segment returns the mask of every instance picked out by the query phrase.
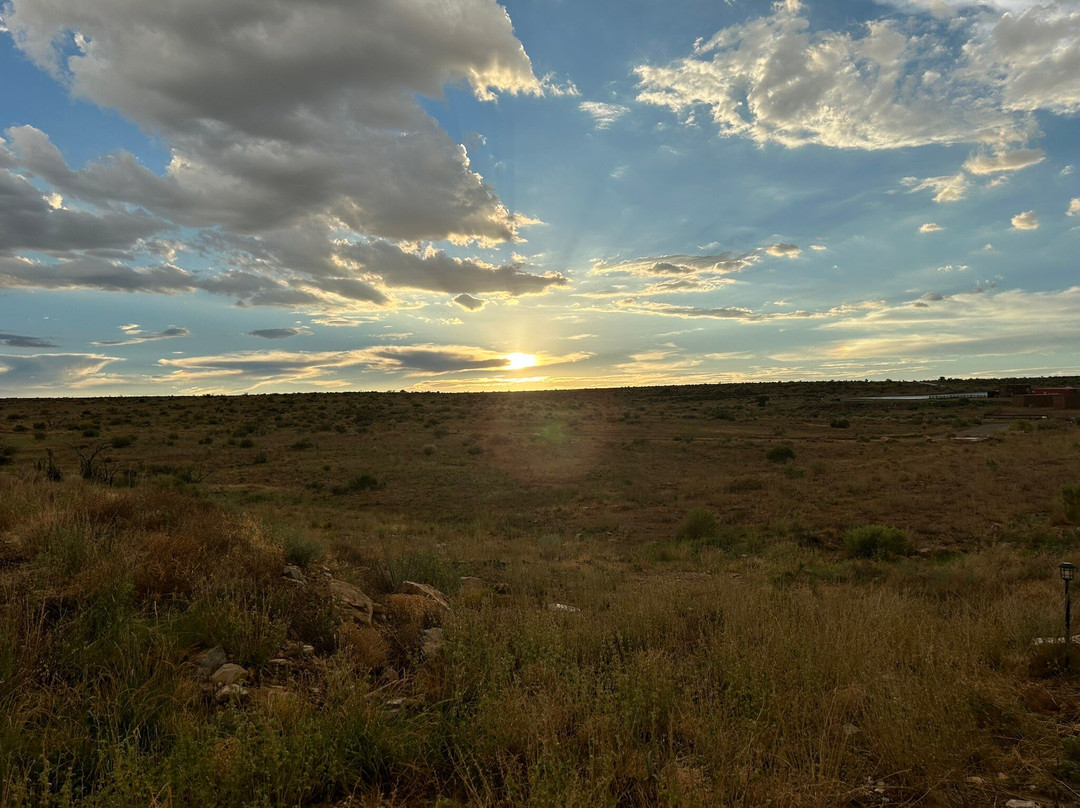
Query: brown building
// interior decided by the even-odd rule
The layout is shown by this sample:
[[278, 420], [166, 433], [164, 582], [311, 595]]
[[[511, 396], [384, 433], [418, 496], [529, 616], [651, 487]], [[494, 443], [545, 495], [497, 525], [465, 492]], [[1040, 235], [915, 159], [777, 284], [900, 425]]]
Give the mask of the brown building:
[[1014, 406], [1033, 407], [1042, 407], [1060, 409], [1080, 409], [1080, 390], [1073, 388], [1034, 388], [1030, 394], [1013, 395], [1013, 402]]

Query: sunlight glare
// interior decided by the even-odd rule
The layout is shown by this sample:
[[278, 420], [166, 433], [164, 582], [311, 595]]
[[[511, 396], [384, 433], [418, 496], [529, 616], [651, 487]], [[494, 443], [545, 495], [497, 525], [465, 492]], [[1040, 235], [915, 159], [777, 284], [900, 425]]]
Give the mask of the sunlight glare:
[[538, 360], [535, 355], [526, 353], [515, 352], [509, 354], [504, 357], [507, 361], [506, 370], [517, 370], [537, 366]]

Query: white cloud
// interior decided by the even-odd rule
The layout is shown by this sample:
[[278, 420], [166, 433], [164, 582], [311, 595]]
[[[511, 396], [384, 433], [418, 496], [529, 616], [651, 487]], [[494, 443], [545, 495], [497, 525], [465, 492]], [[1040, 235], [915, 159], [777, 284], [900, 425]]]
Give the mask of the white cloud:
[[[764, 256], [796, 258], [803, 252], [799, 246], [789, 243], [776, 243], [746, 252], [727, 252], [699, 255], [667, 255], [656, 257], [643, 257], [617, 261], [595, 260], [590, 269], [590, 274], [619, 274], [643, 277], [693, 278], [699, 280], [740, 272], [755, 264]], [[811, 249], [820, 250], [827, 249], [822, 245], [814, 245]], [[711, 243], [708, 247], [717, 247]]]
[[1013, 151], [974, 155], [964, 163], [963, 168], [971, 174], [982, 175], [1021, 170], [1025, 168], [1042, 162], [1045, 158], [1045, 152], [1041, 149], [1019, 149]]
[[1026, 211], [1016, 215], [1011, 218], [1012, 227], [1017, 230], [1033, 230], [1038, 229], [1039, 225], [1037, 214], [1033, 211]]
[[998, 356], [1045, 353], [1080, 340], [1080, 324], [1075, 315], [1080, 306], [1080, 287], [1044, 292], [1029, 292], [1017, 289], [1002, 291], [980, 288], [967, 293], [925, 296], [919, 300], [878, 307], [857, 315], [839, 318], [820, 325], [827, 332], [851, 332], [853, 336], [803, 350], [774, 356], [777, 360], [819, 362], [825, 359], [931, 358], [941, 361], [954, 357]]
[[[975, 167], [1011, 170], [1036, 157], [1031, 149], [1004, 157], [1010, 145], [1024, 146], [1037, 127], [1031, 113], [1040, 110], [1066, 115], [1080, 109], [1080, 13], [1071, 2], [1015, 3], [1015, 11], [1003, 14], [983, 6], [946, 20], [919, 17], [871, 21], [858, 33], [812, 29], [798, 3], [774, 4], [773, 14], [723, 29], [707, 40], [698, 42], [690, 55], [662, 66], [643, 65], [635, 69], [640, 82], [639, 101], [665, 106], [693, 121], [697, 109], [706, 108], [722, 135], [741, 135], [757, 142], [795, 147], [812, 143], [838, 148], [889, 149], [936, 144], [970, 144], [992, 148], [999, 158], [975, 158]], [[946, 10], [937, 2], [929, 7]]]
[[923, 224], [918, 228], [918, 232], [922, 234], [942, 231], [944, 228], [936, 223], [929, 222]]
[[579, 104], [579, 108], [593, 118], [594, 124], [597, 129], [609, 129], [614, 122], [624, 115], [629, 112], [629, 108], [622, 105], [600, 102], [586, 101]]
[[962, 173], [952, 175], [933, 177], [920, 180], [912, 177], [905, 178], [901, 183], [909, 188], [911, 193], [927, 190], [934, 193], [933, 201], [940, 203], [960, 201], [965, 198], [970, 187], [970, 180]]
[[1080, 197], [1071, 198], [1066, 214], [1070, 216], [1080, 216]]

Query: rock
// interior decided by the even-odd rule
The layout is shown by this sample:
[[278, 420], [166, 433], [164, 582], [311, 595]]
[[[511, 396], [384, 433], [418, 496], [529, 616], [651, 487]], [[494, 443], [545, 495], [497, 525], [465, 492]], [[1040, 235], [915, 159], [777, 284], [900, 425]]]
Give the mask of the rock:
[[552, 602], [547, 604], [546, 608], [551, 611], [559, 611], [571, 613], [577, 613], [581, 611], [578, 607], [566, 604]]
[[217, 692], [215, 698], [219, 703], [238, 702], [246, 698], [249, 692], [238, 683], [224, 684]]
[[442, 628], [431, 628], [424, 631], [421, 651], [425, 660], [430, 660], [441, 656], [445, 647], [445, 642], [443, 636]]
[[243, 680], [248, 676], [248, 671], [241, 666], [233, 663], [226, 663], [218, 668], [210, 677], [211, 682], [217, 685], [230, 685], [237, 684]]
[[494, 590], [499, 595], [509, 596], [513, 593], [510, 584], [503, 582], [495, 583]]
[[297, 642], [288, 639], [282, 646], [280, 652], [280, 656], [288, 658], [296, 658], [314, 655], [314, 647], [310, 645]]
[[1005, 804], [1005, 808], [1040, 808], [1040, 804], [1032, 800], [1010, 799]]
[[334, 579], [329, 582], [329, 590], [339, 605], [354, 621], [363, 625], [371, 625], [373, 613], [373, 601], [356, 587], [343, 581]]
[[419, 595], [428, 598], [436, 603], [443, 609], [449, 609], [449, 604], [445, 596], [440, 591], [429, 585], [408, 581], [404, 581], [401, 587], [401, 593], [409, 595]]
[[306, 584], [307, 580], [300, 568], [295, 565], [285, 565], [283, 572], [282, 577], [287, 580], [301, 584]]
[[217, 670], [228, 661], [226, 654], [221, 647], [215, 647], [197, 655], [192, 661], [196, 665], [198, 677], [204, 679], [209, 677]]
[[481, 578], [470, 576], [464, 576], [460, 578], [461, 587], [462, 591], [484, 591], [487, 587], [486, 583]]

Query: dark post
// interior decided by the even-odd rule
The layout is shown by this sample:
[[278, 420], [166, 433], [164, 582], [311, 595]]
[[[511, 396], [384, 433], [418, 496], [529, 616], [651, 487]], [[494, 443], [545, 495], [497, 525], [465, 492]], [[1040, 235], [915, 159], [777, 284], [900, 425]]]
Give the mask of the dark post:
[[1071, 656], [1071, 606], [1070, 583], [1074, 576], [1077, 569], [1076, 565], [1069, 562], [1060, 562], [1059, 567], [1060, 577], [1064, 581], [1065, 593], [1065, 666], [1069, 667]]

